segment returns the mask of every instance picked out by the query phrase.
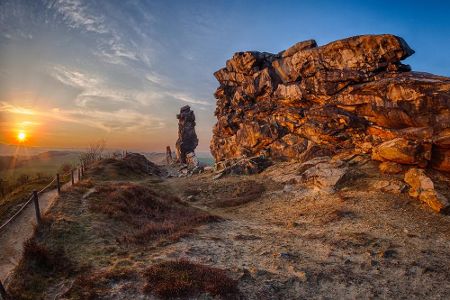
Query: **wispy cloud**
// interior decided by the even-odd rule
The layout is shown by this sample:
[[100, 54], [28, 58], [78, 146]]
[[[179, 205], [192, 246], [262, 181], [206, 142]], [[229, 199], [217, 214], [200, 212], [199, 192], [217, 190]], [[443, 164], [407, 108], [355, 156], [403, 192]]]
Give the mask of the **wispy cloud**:
[[107, 28], [104, 23], [104, 16], [90, 13], [85, 5], [81, 1], [77, 0], [59, 0], [55, 1], [49, 1], [49, 8], [54, 8], [62, 15], [63, 19], [69, 27], [76, 29], [84, 30], [101, 34], [108, 33]]
[[95, 34], [98, 44], [98, 49], [93, 49], [93, 53], [104, 61], [110, 63], [124, 65], [126, 64], [125, 59], [137, 61], [139, 56], [134, 49], [131, 49], [130, 45], [124, 41], [120, 34], [113, 28], [113, 24], [107, 21], [107, 19], [100, 11], [89, 6], [91, 3], [78, 0], [58, 0], [47, 5], [51, 9], [55, 9], [62, 17], [62, 19], [68, 27], [90, 33]]
[[[161, 129], [165, 126], [165, 122], [160, 118], [151, 115], [125, 109], [122, 109], [117, 112], [108, 112], [94, 111], [75, 109], [71, 110], [58, 108], [54, 108], [49, 111], [45, 110], [31, 109], [2, 102], [0, 102], [0, 112], [6, 112], [17, 115], [25, 115], [44, 118], [46, 120], [54, 120], [64, 122], [74, 123], [101, 129], [110, 132], [115, 130], [128, 131]], [[25, 121], [24, 125], [39, 124], [36, 122]], [[120, 118], [116, 117], [120, 114]]]
[[170, 92], [166, 92], [166, 94], [171, 97], [175, 98], [181, 101], [193, 104], [198, 104], [208, 106], [212, 104], [207, 101], [203, 100], [194, 98], [184, 93], [178, 92]]
[[[75, 105], [81, 108], [88, 108], [90, 101], [99, 101], [99, 99], [103, 99], [105, 108], [109, 105], [108, 101], [122, 102], [124, 107], [134, 102], [133, 98], [134, 90], [127, 91], [122, 89], [113, 88], [99, 75], [90, 74], [64, 66], [57, 65], [51, 70], [51, 74], [55, 79], [64, 84], [81, 90], [75, 99]], [[101, 109], [101, 106], [97, 107]]]

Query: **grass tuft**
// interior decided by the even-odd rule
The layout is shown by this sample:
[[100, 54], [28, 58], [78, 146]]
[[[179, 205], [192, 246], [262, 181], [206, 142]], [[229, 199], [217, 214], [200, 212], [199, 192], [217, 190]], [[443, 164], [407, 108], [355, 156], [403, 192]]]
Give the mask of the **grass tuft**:
[[85, 300], [98, 299], [103, 297], [109, 293], [113, 284], [129, 281], [136, 281], [137, 277], [137, 273], [133, 270], [120, 268], [113, 268], [84, 274], [77, 277], [68, 291], [64, 293], [63, 297], [69, 299], [79, 299]]
[[197, 209], [185, 205], [176, 197], [160, 193], [151, 188], [130, 183], [120, 183], [100, 186], [90, 202], [90, 210], [94, 212], [104, 214], [115, 220], [125, 223], [129, 229], [119, 240], [126, 243], [144, 244], [152, 240], [163, 241], [173, 241], [192, 232], [195, 227], [206, 223], [218, 221], [219, 218]]
[[214, 296], [221, 296], [227, 299], [231, 299], [238, 298], [239, 292], [236, 281], [228, 277], [225, 271], [220, 269], [194, 263], [184, 260], [173, 261], [165, 262], [152, 266], [145, 271], [144, 276], [146, 280], [144, 291], [149, 294], [154, 294], [162, 298], [191, 297], [204, 293], [208, 293]]

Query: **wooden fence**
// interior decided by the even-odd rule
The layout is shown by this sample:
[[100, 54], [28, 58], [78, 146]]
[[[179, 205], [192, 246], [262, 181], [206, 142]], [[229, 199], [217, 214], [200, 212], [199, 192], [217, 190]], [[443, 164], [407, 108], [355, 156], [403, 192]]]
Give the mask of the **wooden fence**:
[[[62, 183], [61, 178], [70, 175], [70, 180], [72, 187], [75, 183], [75, 177], [74, 171], [77, 170], [77, 178], [79, 182], [85, 174], [86, 168], [86, 163], [82, 162], [79, 167], [71, 170], [65, 174], [61, 174], [57, 173], [53, 180], [43, 188], [39, 191], [33, 191], [28, 199], [14, 215], [3, 224], [0, 227], [0, 232], [17, 218], [24, 209], [32, 202], [34, 203], [36, 218], [36, 223], [39, 225], [41, 222], [41, 213], [39, 205], [39, 196], [43, 193], [49, 188], [56, 182], [56, 188], [59, 195], [61, 193]], [[116, 154], [111, 154], [109, 157], [101, 155], [95, 160], [100, 160], [104, 158], [109, 158], [113, 157], [118, 158], [123, 158], [128, 155], [129, 152], [126, 149]], [[8, 295], [4, 286], [0, 279], [0, 299], [5, 300], [10, 300], [10, 297]]]
[[[77, 170], [77, 178], [79, 182], [83, 176], [84, 177], [86, 166], [82, 164], [75, 169], [73, 169], [66, 173], [62, 174], [57, 173], [53, 180], [45, 186], [45, 187], [38, 191], [33, 191], [28, 199], [12, 217], [8, 219], [5, 223], [0, 226], [0, 232], [16, 219], [31, 202], [33, 202], [35, 208], [36, 222], [38, 226], [41, 222], [41, 212], [39, 204], [39, 196], [52, 186], [56, 181], [56, 188], [59, 195], [61, 193], [62, 183], [61, 178], [68, 176], [70, 176], [70, 182], [72, 186], [75, 184], [75, 170]], [[6, 300], [9, 299], [8, 295], [4, 286], [0, 279], [0, 299]]]

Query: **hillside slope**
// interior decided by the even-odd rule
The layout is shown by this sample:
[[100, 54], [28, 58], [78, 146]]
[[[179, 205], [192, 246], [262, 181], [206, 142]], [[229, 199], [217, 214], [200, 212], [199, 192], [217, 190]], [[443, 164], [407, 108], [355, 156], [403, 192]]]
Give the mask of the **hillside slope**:
[[[144, 299], [167, 298], [175, 296], [207, 299], [216, 294], [217, 298], [266, 299], [323, 298], [332, 295], [337, 298], [446, 298], [450, 296], [450, 268], [446, 262], [450, 261], [450, 216], [434, 213], [429, 207], [408, 196], [401, 175], [386, 175], [378, 172], [378, 164], [364, 155], [345, 160], [346, 174], [339, 182], [330, 179], [300, 180], [297, 176], [301, 164], [277, 163], [262, 173], [249, 176], [228, 176], [214, 181], [211, 172], [179, 178], [165, 178], [153, 175], [129, 174], [125, 177], [117, 177], [112, 167], [106, 176], [96, 177], [97, 168], [92, 168], [83, 182], [61, 196], [34, 237], [25, 248], [25, 255], [9, 285], [9, 290], [19, 299]], [[442, 193], [450, 180], [436, 173], [429, 173]]]

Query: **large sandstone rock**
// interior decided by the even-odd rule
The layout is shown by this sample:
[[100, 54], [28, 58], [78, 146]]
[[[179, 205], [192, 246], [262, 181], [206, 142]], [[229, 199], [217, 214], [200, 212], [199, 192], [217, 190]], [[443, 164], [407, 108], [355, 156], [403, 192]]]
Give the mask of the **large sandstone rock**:
[[198, 139], [195, 130], [195, 116], [193, 112], [187, 104], [180, 109], [180, 114], [177, 114], [177, 119], [179, 120], [178, 139], [176, 143], [176, 147], [177, 159], [182, 163], [187, 163], [187, 154], [190, 153], [195, 156], [195, 149], [198, 144]]
[[411, 197], [417, 198], [428, 205], [435, 211], [440, 212], [448, 209], [449, 205], [448, 201], [445, 196], [444, 196], [435, 190], [433, 181], [427, 176], [423, 170], [415, 168], [411, 168], [405, 175], [404, 180], [410, 187], [409, 193]]
[[348, 168], [343, 161], [333, 161], [328, 158], [322, 161], [322, 157], [320, 157], [306, 162], [300, 166], [300, 172], [302, 180], [306, 183], [318, 190], [324, 192], [333, 192], [341, 184], [345, 181]]
[[365, 153], [373, 152], [374, 159], [422, 167], [431, 166], [442, 171], [450, 171], [450, 78], [415, 72], [411, 72], [409, 67], [400, 62], [414, 53], [404, 40], [388, 34], [358, 36], [336, 41], [320, 47], [312, 40], [301, 42], [277, 54], [253, 51], [236, 53], [227, 63], [225, 67], [214, 74], [220, 84], [215, 94], [217, 105], [215, 113], [217, 119], [211, 143], [211, 151], [217, 161], [262, 155], [278, 159], [305, 161], [315, 157], [350, 151]]

